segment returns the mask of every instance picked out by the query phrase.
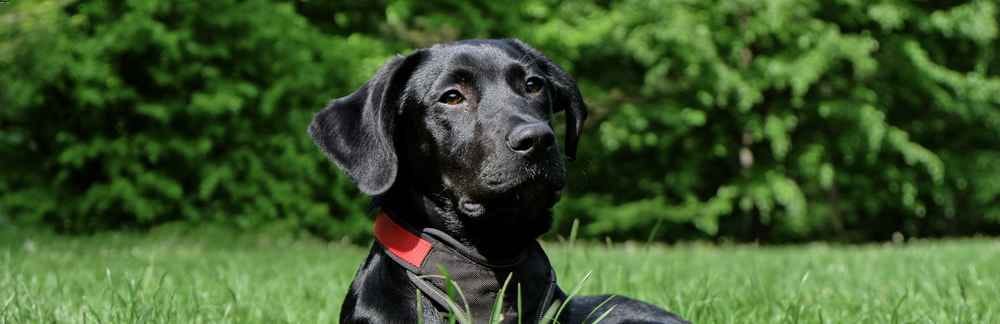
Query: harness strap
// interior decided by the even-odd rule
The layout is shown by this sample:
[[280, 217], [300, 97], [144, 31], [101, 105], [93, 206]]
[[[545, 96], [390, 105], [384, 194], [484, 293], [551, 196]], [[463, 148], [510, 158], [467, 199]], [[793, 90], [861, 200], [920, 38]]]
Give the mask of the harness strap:
[[[374, 232], [378, 242], [390, 258], [406, 269], [409, 281], [434, 303], [438, 315], [448, 312], [465, 314], [476, 323], [488, 321], [494, 304], [508, 275], [512, 278], [507, 287], [503, 303], [505, 317], [514, 316], [524, 316], [525, 324], [540, 320], [557, 295], [556, 275], [537, 241], [518, 258], [506, 264], [490, 264], [484, 259], [462, 252], [460, 244], [445, 233], [428, 228], [416, 233], [393, 220], [384, 210], [375, 219]], [[523, 298], [524, 314], [516, 314], [517, 297], [520, 292]], [[449, 297], [446, 291], [453, 289], [455, 284], [462, 292], [462, 297]]]

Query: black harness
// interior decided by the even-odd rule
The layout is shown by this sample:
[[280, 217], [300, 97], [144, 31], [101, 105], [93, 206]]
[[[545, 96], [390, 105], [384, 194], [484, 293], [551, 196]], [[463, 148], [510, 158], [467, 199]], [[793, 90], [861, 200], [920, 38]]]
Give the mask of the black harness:
[[375, 236], [387, 255], [402, 267], [406, 268], [409, 279], [420, 291], [422, 296], [432, 300], [439, 319], [448, 314], [464, 317], [474, 323], [484, 323], [490, 321], [500, 290], [506, 285], [501, 306], [504, 323], [521, 316], [523, 323], [534, 323], [540, 321], [558, 295], [555, 272], [541, 246], [536, 241], [518, 256], [502, 263], [489, 263], [485, 258], [464, 246], [445, 233], [429, 227], [417, 232], [401, 226], [383, 211], [377, 217], [375, 223]]

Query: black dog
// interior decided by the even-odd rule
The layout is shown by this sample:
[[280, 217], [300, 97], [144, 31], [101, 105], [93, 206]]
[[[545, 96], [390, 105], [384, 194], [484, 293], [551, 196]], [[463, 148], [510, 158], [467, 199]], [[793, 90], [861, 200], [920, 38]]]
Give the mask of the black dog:
[[686, 323], [672, 314], [651, 305], [623, 297], [597, 296], [575, 297], [565, 304], [566, 294], [556, 286], [554, 271], [535, 239], [551, 227], [551, 211], [565, 183], [565, 166], [551, 124], [552, 113], [566, 111], [565, 156], [573, 159], [587, 110], [574, 80], [550, 60], [518, 40], [470, 40], [436, 46], [391, 59], [365, 85], [351, 95], [336, 100], [316, 115], [308, 131], [320, 148], [355, 181], [362, 192], [374, 196], [382, 211], [375, 221], [376, 242], [357, 274], [342, 307], [341, 323], [416, 323], [420, 317], [425, 323], [442, 323], [452, 316], [463, 322], [487, 322], [499, 298], [504, 322], [534, 323], [558, 312], [558, 323], [592, 322], [613, 307], [603, 320], [609, 323]]

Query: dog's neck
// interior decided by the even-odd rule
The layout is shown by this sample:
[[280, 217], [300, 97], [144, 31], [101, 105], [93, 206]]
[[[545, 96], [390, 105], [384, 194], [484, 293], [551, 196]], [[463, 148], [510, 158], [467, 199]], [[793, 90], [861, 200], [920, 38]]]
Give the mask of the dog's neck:
[[[546, 255], [537, 242], [527, 247], [517, 256], [499, 263], [487, 259], [458, 242], [447, 234], [432, 228], [425, 228], [418, 231], [398, 220], [402, 216], [382, 210], [376, 217], [374, 227], [375, 238], [385, 255], [407, 270], [408, 278], [425, 296], [433, 301], [438, 311], [453, 314], [462, 313], [478, 322], [493, 317], [493, 311], [501, 311], [504, 318], [512, 319], [517, 318], [529, 321], [540, 319], [543, 313], [551, 305], [554, 298], [560, 298], [555, 275]], [[456, 288], [473, 297], [467, 300], [462, 296], [463, 308], [456, 303], [453, 296], [449, 297], [447, 292]], [[494, 309], [499, 300], [502, 309]]]
[[414, 190], [394, 190], [376, 199], [376, 206], [396, 215], [406, 215], [402, 219], [415, 229], [428, 228], [434, 228], [449, 235], [471, 252], [480, 255], [486, 259], [501, 262], [518, 256], [526, 249], [532, 247], [539, 233], [534, 233], [524, 228], [498, 228], [486, 222], [479, 222], [470, 219], [455, 208], [453, 200], [443, 196], [432, 196], [421, 194]]

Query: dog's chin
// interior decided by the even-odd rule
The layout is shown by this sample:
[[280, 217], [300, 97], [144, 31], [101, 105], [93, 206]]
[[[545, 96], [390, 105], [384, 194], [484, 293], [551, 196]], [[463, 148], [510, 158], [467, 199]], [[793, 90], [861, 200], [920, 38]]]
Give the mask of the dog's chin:
[[514, 226], [551, 224], [551, 209], [560, 198], [563, 185], [562, 181], [546, 181], [542, 179], [519, 182], [514, 181], [482, 191], [477, 194], [459, 198], [459, 209], [471, 219], [499, 226]]
[[559, 198], [559, 191], [546, 194], [532, 195], [528, 193], [509, 193], [482, 203], [469, 201], [465, 202], [462, 213], [468, 217], [466, 223], [472, 231], [483, 241], [503, 241], [512, 243], [522, 239], [534, 239], [548, 231], [552, 227], [553, 220], [551, 208]]

